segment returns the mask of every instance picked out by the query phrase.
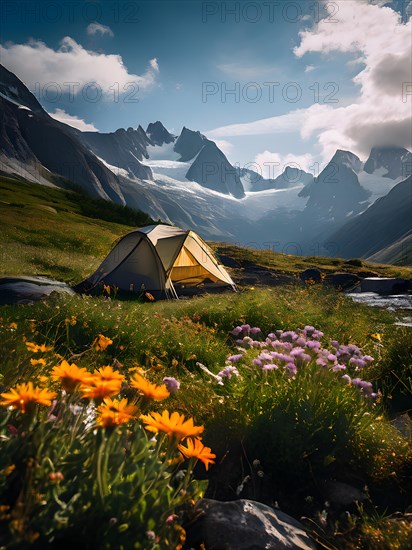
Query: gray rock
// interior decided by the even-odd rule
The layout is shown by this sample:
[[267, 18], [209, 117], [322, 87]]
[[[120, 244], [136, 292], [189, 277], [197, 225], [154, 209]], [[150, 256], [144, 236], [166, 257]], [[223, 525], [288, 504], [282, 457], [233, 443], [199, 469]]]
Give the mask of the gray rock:
[[408, 286], [408, 281], [404, 279], [400, 278], [393, 278], [373, 277], [362, 279], [361, 286], [361, 292], [373, 292], [385, 294], [389, 294], [399, 292], [406, 291]]
[[304, 281], [314, 280], [316, 283], [320, 283], [322, 280], [321, 272], [317, 269], [313, 268], [310, 268], [300, 273], [300, 279]]
[[5, 277], [0, 279], [0, 305], [11, 304], [30, 304], [48, 297], [53, 294], [61, 294], [74, 295], [75, 293], [71, 287], [64, 283], [43, 277], [29, 277]]
[[197, 506], [199, 517], [187, 528], [187, 548], [199, 548], [202, 543], [207, 550], [291, 550], [299, 549], [314, 550], [314, 545], [301, 524], [295, 519], [280, 511], [260, 503], [250, 500], [239, 500], [227, 502], [223, 502], [210, 499], [202, 499]]
[[336, 272], [332, 274], [328, 274], [325, 278], [325, 283], [329, 284], [337, 288], [345, 289], [349, 289], [355, 287], [362, 279], [355, 274], [343, 272]]
[[347, 506], [357, 501], [365, 500], [366, 496], [363, 492], [356, 488], [343, 482], [335, 481], [326, 482], [325, 490], [326, 496], [330, 502], [336, 505]]

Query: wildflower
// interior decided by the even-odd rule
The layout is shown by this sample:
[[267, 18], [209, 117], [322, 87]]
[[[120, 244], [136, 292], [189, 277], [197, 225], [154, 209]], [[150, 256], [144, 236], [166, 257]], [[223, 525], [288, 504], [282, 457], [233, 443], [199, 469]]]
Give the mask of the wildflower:
[[42, 353], [50, 351], [53, 348], [49, 346], [47, 346], [44, 344], [38, 345], [34, 343], [26, 341], [26, 344], [27, 350], [32, 352], [33, 353], [44, 352]]
[[114, 369], [110, 366], [104, 366], [99, 369], [94, 371], [93, 376], [96, 379], [104, 380], [109, 381], [115, 380], [120, 382], [120, 383], [124, 380], [124, 375], [123, 375], [117, 371], [113, 370]]
[[87, 385], [82, 388], [83, 396], [84, 398], [93, 399], [103, 399], [106, 397], [110, 397], [119, 393], [121, 386], [121, 382], [117, 380], [104, 380], [93, 377]]
[[156, 300], [155, 299], [154, 296], [150, 293], [149, 292], [145, 292], [145, 295], [146, 299], [152, 302]]
[[51, 472], [49, 475], [49, 479], [53, 482], [57, 483], [65, 479], [62, 473], [60, 472]]
[[227, 360], [232, 363], [238, 362], [239, 360], [243, 358], [243, 354], [242, 353], [238, 354], [229, 356]]
[[131, 386], [135, 388], [141, 392], [146, 398], [152, 399], [156, 401], [162, 401], [167, 398], [168, 398], [170, 394], [165, 384], [159, 386], [150, 382], [138, 373], [137, 372], [131, 380]]
[[171, 394], [175, 393], [179, 390], [180, 386], [180, 382], [173, 377], [164, 377], [162, 381], [162, 382], [166, 387], [167, 391]]
[[93, 344], [98, 352], [106, 349], [108, 349], [106, 348], [114, 342], [109, 338], [101, 334], [99, 334], [97, 338], [94, 340]]
[[267, 371], [274, 370], [278, 369], [278, 366], [276, 364], [270, 363], [269, 364], [265, 364], [262, 368], [262, 371]]
[[11, 324], [10, 322], [9, 328], [13, 330], [17, 329], [17, 323], [13, 322]]
[[290, 376], [294, 377], [297, 371], [297, 368], [295, 364], [293, 363], [289, 363], [285, 365], [285, 368]]
[[109, 297], [110, 296], [111, 290], [111, 289], [110, 285], [103, 284], [104, 293], [105, 291]]
[[343, 380], [348, 384], [352, 383], [351, 382], [351, 379], [349, 375], [346, 374], [342, 376], [342, 380]]
[[39, 366], [37, 365], [45, 366], [46, 364], [46, 362], [43, 358], [39, 359], [32, 359], [34, 358], [30, 359], [30, 362], [32, 366]]
[[56, 396], [56, 392], [51, 392], [45, 389], [34, 387], [32, 382], [19, 384], [8, 392], [2, 393], [1, 396], [3, 400], [0, 405], [5, 406], [10, 406], [15, 409], [19, 409], [22, 413], [25, 413], [28, 407], [33, 404], [38, 404], [46, 406], [50, 406], [52, 401]]
[[153, 412], [146, 415], [141, 415], [141, 419], [145, 425], [147, 430], [156, 433], [160, 431], [168, 434], [170, 438], [176, 438], [178, 441], [186, 437], [199, 436], [204, 430], [204, 426], [195, 426], [192, 418], [185, 420], [184, 415], [177, 412], [170, 413], [165, 409], [161, 414], [157, 412]]
[[258, 327], [254, 327], [250, 328], [250, 333], [253, 335], [255, 335], [261, 332], [261, 329]]
[[127, 422], [137, 413], [137, 407], [128, 403], [127, 399], [121, 399], [120, 401], [116, 399], [105, 398], [103, 403], [97, 408], [98, 415], [97, 420], [97, 424], [103, 427], [111, 427], [118, 426]]
[[64, 359], [59, 366], [55, 366], [52, 371], [51, 375], [54, 380], [59, 380], [64, 390], [70, 393], [74, 392], [79, 385], [88, 383], [92, 379], [92, 375], [84, 368], [79, 368], [76, 364], [72, 363], [71, 365]]
[[215, 454], [211, 453], [211, 448], [204, 446], [202, 442], [198, 439], [189, 438], [186, 443], [186, 446], [182, 445], [178, 445], [178, 448], [181, 452], [186, 458], [195, 458], [201, 461], [205, 465], [205, 469], [208, 470], [209, 464], [214, 464], [214, 458], [216, 458]]
[[230, 379], [233, 375], [238, 376], [239, 376], [239, 372], [237, 368], [233, 366], [226, 366], [224, 369], [219, 372], [217, 376], [219, 376], [221, 378], [225, 378]]

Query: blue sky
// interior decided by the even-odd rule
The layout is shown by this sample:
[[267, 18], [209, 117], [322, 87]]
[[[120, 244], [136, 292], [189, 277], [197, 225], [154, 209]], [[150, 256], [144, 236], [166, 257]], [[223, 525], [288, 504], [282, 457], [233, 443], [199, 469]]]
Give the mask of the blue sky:
[[[207, 133], [217, 140], [233, 163], [253, 162], [265, 152], [284, 159], [286, 155], [310, 155], [303, 163], [326, 159], [336, 144], [345, 147], [354, 143], [353, 136], [341, 130], [342, 138], [334, 134], [332, 147], [326, 147], [313, 119], [318, 115], [312, 110], [320, 106], [319, 117], [329, 118], [329, 132], [334, 123], [331, 111], [339, 109], [336, 119], [345, 118], [342, 111], [360, 102], [360, 90], [366, 83], [352, 81], [357, 74], [365, 74], [385, 60], [375, 60], [371, 49], [384, 27], [390, 33], [405, 33], [409, 16], [399, 17], [409, 2], [388, 2], [386, 9], [382, 0], [337, 0], [327, 9], [323, 2], [277, 0], [273, 2], [122, 1], [56, 2], [35, 0], [18, 2], [4, 0], [3, 5], [2, 62], [33, 90], [46, 110], [62, 118], [68, 115], [105, 132], [158, 120], [178, 134], [183, 125]], [[357, 14], [361, 3], [360, 19], [364, 18], [365, 29], [359, 28], [357, 33], [368, 32], [370, 21], [377, 20], [376, 31], [371, 30], [371, 47], [346, 47], [345, 43], [351, 13]], [[302, 127], [307, 120], [310, 127], [303, 137], [301, 125], [285, 120], [286, 131], [279, 131], [277, 118], [297, 111], [302, 113]], [[257, 132], [252, 128], [228, 130], [233, 125], [250, 124], [263, 119], [275, 120], [274, 131]], [[102, 95], [94, 101], [84, 99], [85, 92], [93, 95], [97, 90], [88, 84], [96, 80]], [[79, 83], [71, 97], [68, 93], [67, 80]], [[392, 54], [401, 58], [404, 52], [399, 44]], [[356, 152], [365, 154], [367, 147], [355, 144]], [[337, 45], [327, 31], [336, 29]], [[319, 39], [317, 44], [312, 41], [311, 33]], [[236, 94], [225, 94], [225, 90], [236, 90]], [[85, 128], [83, 122], [71, 122]], [[57, 94], [53, 81], [62, 93]], [[354, 34], [353, 43], [360, 41]]]

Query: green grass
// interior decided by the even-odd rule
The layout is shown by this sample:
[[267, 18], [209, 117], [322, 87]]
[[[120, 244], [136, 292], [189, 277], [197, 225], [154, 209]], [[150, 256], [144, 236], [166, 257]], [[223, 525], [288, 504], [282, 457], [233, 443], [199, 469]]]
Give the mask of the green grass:
[[154, 222], [145, 214], [100, 200], [92, 200], [78, 190], [66, 190], [50, 188], [10, 178], [0, 177], [0, 228], [2, 236], [0, 245], [1, 275], [43, 275], [62, 280], [69, 283], [77, 283], [96, 269], [100, 262], [108, 253], [117, 239], [137, 226], [149, 225]]

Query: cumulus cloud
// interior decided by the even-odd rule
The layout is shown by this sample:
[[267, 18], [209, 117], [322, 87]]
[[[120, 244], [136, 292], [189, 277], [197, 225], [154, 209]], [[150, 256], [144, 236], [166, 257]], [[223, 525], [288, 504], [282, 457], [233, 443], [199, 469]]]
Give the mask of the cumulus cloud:
[[286, 167], [291, 166], [307, 172], [311, 172], [310, 168], [314, 163], [314, 159], [311, 154], [297, 155], [290, 154], [282, 155], [267, 150], [255, 156], [254, 163], [260, 167], [260, 172], [264, 178], [269, 178], [273, 179], [282, 174]]
[[336, 53], [353, 54], [358, 72], [354, 79], [359, 91], [355, 97], [343, 105], [314, 105], [306, 109], [299, 109], [286, 114], [242, 124], [234, 124], [209, 131], [208, 136], [221, 138], [232, 136], [299, 132], [303, 140], [316, 135], [321, 146], [323, 161], [327, 162], [338, 148], [349, 149], [363, 158], [367, 157], [372, 146], [388, 144], [408, 148], [412, 147], [412, 96], [404, 94], [408, 82], [407, 92], [412, 90], [412, 69], [410, 61], [410, 53], [412, 46], [412, 20], [404, 18], [384, 2], [361, 0], [335, 0], [338, 6], [337, 23], [332, 23], [323, 19], [311, 29], [300, 32], [300, 44], [293, 50], [296, 56], [301, 59], [307, 54], [317, 53], [323, 56]]
[[32, 40], [25, 44], [12, 44], [0, 45], [0, 56], [4, 65], [15, 73], [33, 91], [37, 82], [42, 86], [54, 82], [62, 91], [66, 91], [71, 84], [74, 95], [81, 93], [89, 83], [95, 83], [101, 90], [104, 95], [113, 97], [115, 88], [119, 93], [130, 92], [130, 85], [137, 86], [139, 91], [145, 91], [153, 87], [159, 73], [159, 68], [157, 59], [150, 60], [146, 71], [140, 75], [130, 73], [125, 65], [120, 55], [99, 53], [85, 49], [83, 46], [70, 37], [66, 36], [61, 41], [59, 47], [55, 50], [47, 46], [44, 42], [37, 40]]
[[71, 115], [60, 108], [56, 108], [54, 112], [49, 112], [49, 115], [53, 118], [61, 122], [71, 126], [81, 131], [98, 131], [98, 130], [93, 123], [87, 123], [82, 119], [76, 116]]
[[87, 28], [87, 34], [90, 35], [107, 35], [110, 37], [114, 37], [114, 34], [112, 30], [108, 26], [98, 23], [90, 23]]

